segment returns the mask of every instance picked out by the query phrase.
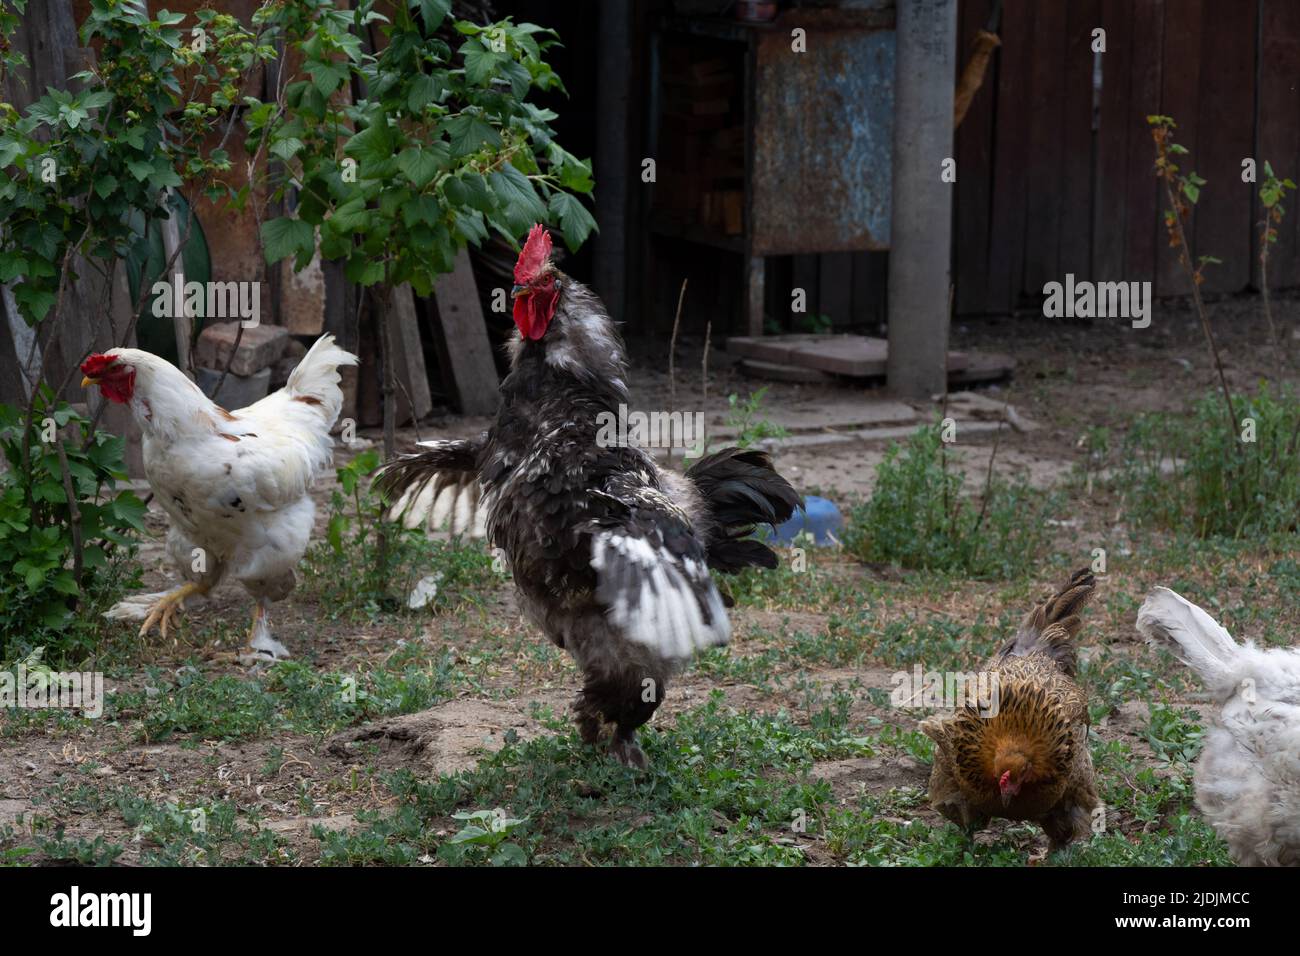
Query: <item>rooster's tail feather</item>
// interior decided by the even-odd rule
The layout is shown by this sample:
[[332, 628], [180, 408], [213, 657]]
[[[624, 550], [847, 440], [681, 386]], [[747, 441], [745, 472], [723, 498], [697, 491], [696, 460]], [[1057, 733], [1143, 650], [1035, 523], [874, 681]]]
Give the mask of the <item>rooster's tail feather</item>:
[[1139, 610], [1136, 628], [1150, 643], [1166, 647], [1180, 660], [1201, 676], [1212, 693], [1228, 691], [1236, 685], [1241, 649], [1228, 632], [1204, 610], [1168, 588], [1156, 587], [1149, 594]]
[[721, 571], [736, 571], [749, 566], [775, 568], [778, 563], [776, 555], [764, 544], [748, 537], [756, 524], [778, 525], [789, 519], [801, 503], [801, 498], [788, 482], [774, 470], [770, 456], [763, 451], [733, 447], [705, 456], [693, 464], [685, 473], [702, 495], [719, 530], [708, 543], [708, 566]]

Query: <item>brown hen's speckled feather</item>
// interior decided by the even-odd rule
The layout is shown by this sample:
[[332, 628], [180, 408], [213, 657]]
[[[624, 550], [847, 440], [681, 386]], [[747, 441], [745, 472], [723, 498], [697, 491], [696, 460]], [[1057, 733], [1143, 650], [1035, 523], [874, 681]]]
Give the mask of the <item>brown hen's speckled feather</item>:
[[[994, 716], [983, 716], [971, 705], [951, 716], [928, 718], [920, 728], [936, 742], [930, 787], [931, 805], [946, 817], [969, 831], [984, 827], [991, 817], [1038, 822], [1057, 848], [1091, 831], [1093, 813], [1099, 806], [1087, 738], [1089, 721], [1086, 695], [1074, 680], [1078, 662], [1073, 642], [1081, 626], [1079, 612], [1095, 591], [1095, 579], [1087, 569], [1076, 571], [1064, 588], [1028, 614], [1017, 632], [988, 662], [984, 669], [997, 677], [998, 707]], [[999, 787], [998, 755], [1026, 768], [1026, 783], [1005, 803]]]

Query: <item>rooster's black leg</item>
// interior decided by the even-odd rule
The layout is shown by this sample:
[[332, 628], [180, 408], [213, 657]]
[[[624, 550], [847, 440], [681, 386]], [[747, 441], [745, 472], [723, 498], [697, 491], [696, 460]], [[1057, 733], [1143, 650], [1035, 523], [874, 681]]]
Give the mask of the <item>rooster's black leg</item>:
[[578, 728], [584, 742], [594, 743], [602, 725], [607, 722], [614, 725], [614, 733], [609, 745], [610, 755], [627, 766], [643, 770], [649, 763], [636, 740], [636, 730], [649, 720], [661, 701], [665, 683], [663, 675], [645, 676], [638, 670], [628, 670], [615, 673], [587, 672], [582, 692], [574, 707]]

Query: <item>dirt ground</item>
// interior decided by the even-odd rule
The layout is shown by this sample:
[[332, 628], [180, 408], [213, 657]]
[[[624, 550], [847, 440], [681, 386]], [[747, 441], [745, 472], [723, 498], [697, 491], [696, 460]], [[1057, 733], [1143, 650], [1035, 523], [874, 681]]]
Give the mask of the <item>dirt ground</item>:
[[[276, 718], [245, 732], [229, 732], [220, 709], [245, 707], [245, 683], [289, 700], [288, 683], [208, 658], [210, 651], [237, 648], [250, 610], [245, 594], [229, 584], [188, 613], [178, 635], [137, 640], [131, 625], [112, 625], [103, 660], [110, 696], [137, 701], [101, 720], [0, 718], [10, 725], [0, 732], [0, 863], [7, 848], [38, 847], [24, 862], [96, 861], [95, 844], [120, 846], [116, 863], [156, 862], [157, 849], [178, 844], [166, 821], [123, 800], [183, 814], [195, 807], [235, 806], [235, 855], [218, 850], [220, 860], [308, 865], [322, 861], [328, 833], [358, 834], [410, 801], [386, 783], [386, 773], [404, 769], [423, 782], [474, 770], [494, 750], [558, 734], [577, 685], [573, 666], [520, 618], [508, 580], [497, 575], [469, 606], [437, 614], [345, 613], [309, 580], [275, 611], [275, 632], [309, 673], [378, 674], [401, 669], [407, 682], [433, 675], [435, 658], [448, 664], [453, 687], [431, 706], [333, 726]], [[848, 667], [833, 655], [788, 649], [787, 637], [798, 633], [800, 649], [843, 638], [845, 624], [868, 601], [881, 620], [984, 622], [992, 630], [1015, 619], [1059, 580], [1062, 566], [1085, 563], [1096, 541], [1128, 540], [1125, 520], [1114, 500], [1078, 496], [1053, 528], [1053, 550], [1062, 561], [1020, 582], [916, 580], [895, 568], [866, 567], [833, 548], [814, 552], [821, 592], [752, 595], [736, 608], [729, 663], [693, 668], [672, 686], [653, 726], [668, 729], [721, 692], [723, 709], [758, 715], [783, 715], [808, 728], [826, 701], [843, 702], [842, 723], [879, 739], [891, 728], [910, 735], [922, 713], [891, 707], [883, 697], [900, 658], [862, 650]], [[1030, 429], [963, 430], [963, 422], [995, 423], [997, 414], [958, 411], [957, 461], [974, 484], [984, 479], [992, 455], [996, 471], [1043, 489], [1067, 487], [1088, 428], [1123, 429], [1140, 411], [1177, 411], [1215, 385], [1199, 326], [1184, 303], [1160, 307], [1150, 329], [1028, 317], [963, 321], [953, 329], [953, 347], [1007, 352], [1017, 360], [1014, 376], [977, 393], [1013, 407]], [[877, 411], [893, 401], [880, 390], [856, 386], [769, 384], [762, 417], [791, 424], [789, 437], [774, 444], [777, 466], [802, 491], [824, 494], [845, 508], [867, 496], [888, 441], [841, 436], [881, 424]], [[947, 824], [922, 800], [930, 765], [907, 745], [875, 745], [866, 751], [812, 759], [807, 777], [830, 786], [831, 803], [847, 809], [876, 800], [887, 823], [919, 822], [939, 833]], [[1084, 637], [1083, 655], [1148, 665], [1131, 627], [1133, 611], [1155, 574], [1179, 574], [1168, 562], [1134, 560], [1107, 575]], [[1228, 377], [1234, 388], [1248, 389], [1273, 372], [1255, 299], [1240, 297], [1210, 305]], [[707, 401], [702, 397], [699, 342], [686, 340], [678, 352], [677, 408], [704, 408], [711, 431], [725, 435], [728, 394], [746, 395], [763, 384], [743, 377], [721, 351], [711, 354]], [[151, 708], [182, 703], [184, 683], [197, 673], [207, 687], [230, 687], [232, 697], [209, 696], [218, 733], [176, 731], [150, 740]], [[1150, 700], [1120, 700], [1095, 727], [1102, 741], [1128, 744], [1135, 766], [1153, 761]], [[666, 407], [669, 383], [649, 345], [635, 341], [634, 399], [645, 407]], [[139, 550], [148, 591], [177, 581], [161, 559], [164, 518], [154, 505], [148, 520], [159, 536]], [[805, 863], [839, 863], [851, 858], [835, 839], [809, 832], [796, 841]], [[473, 435], [486, 421], [446, 417], [402, 432], [406, 439]], [[977, 839], [984, 845], [1009, 840], [1027, 861], [1043, 842], [1036, 832], [996, 825]], [[1233, 577], [1220, 608], [1237, 612], [1248, 632], [1265, 626], [1240, 610], [1249, 599], [1248, 579]], [[1300, 351], [1300, 300], [1275, 302], [1291, 355]], [[1117, 826], [1133, 844], [1148, 830], [1176, 825], [1121, 811]], [[1166, 698], [1176, 708], [1205, 708], [1198, 687], [1169, 678], [1176, 690]], [[917, 404], [895, 418], [912, 428], [934, 418], [940, 406]], [[462, 825], [444, 814], [429, 825], [434, 844]], [[317, 489], [318, 531], [323, 531], [333, 484]], [[1276, 607], [1269, 628], [1294, 627], [1294, 611]], [[366, 434], [358, 447], [339, 451], [338, 465], [378, 436]], [[1226, 575], [1223, 562], [1211, 557], [1201, 566]], [[212, 862], [182, 853], [179, 862]]]

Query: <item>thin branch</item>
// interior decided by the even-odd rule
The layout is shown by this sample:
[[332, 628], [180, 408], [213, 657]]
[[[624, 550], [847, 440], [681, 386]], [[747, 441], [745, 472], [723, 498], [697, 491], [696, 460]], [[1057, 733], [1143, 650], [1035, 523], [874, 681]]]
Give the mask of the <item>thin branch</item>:
[[[688, 281], [688, 279], [683, 279], [679, 294], [670, 341], [668, 361], [670, 394], [669, 409], [670, 417], [676, 410], [675, 367], [675, 356], [681, 313]], [[672, 452], [671, 446], [668, 450], [668, 461], [671, 466]]]

